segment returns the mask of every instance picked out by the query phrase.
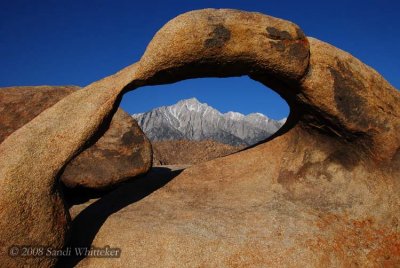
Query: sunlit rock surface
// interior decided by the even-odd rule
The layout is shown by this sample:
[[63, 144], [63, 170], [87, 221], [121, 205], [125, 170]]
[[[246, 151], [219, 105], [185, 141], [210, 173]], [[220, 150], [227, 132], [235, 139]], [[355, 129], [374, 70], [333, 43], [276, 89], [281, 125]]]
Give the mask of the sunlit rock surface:
[[[239, 153], [190, 167], [183, 172], [161, 175], [159, 180], [141, 180], [130, 190], [139, 192], [128, 195], [116, 191], [116, 199], [104, 197], [80, 213], [93, 215], [86, 230], [91, 233], [84, 237], [86, 245], [120, 247], [123, 253], [119, 259], [87, 258], [74, 263], [82, 267], [197, 267], [260, 267], [271, 266], [294, 267], [362, 267], [400, 266], [399, 229], [400, 104], [400, 93], [372, 69], [345, 52], [315, 39], [306, 38], [298, 26], [290, 22], [256, 13], [222, 9], [206, 9], [183, 14], [167, 23], [155, 36], [139, 62], [66, 97], [8, 137], [0, 146], [0, 238], [2, 266], [21, 266], [28, 264], [45, 267], [53, 264], [54, 260], [45, 258], [27, 259], [8, 257], [5, 249], [12, 244], [39, 244], [57, 247], [65, 245], [65, 232], [68, 227], [68, 215], [57, 187], [57, 174], [98, 131], [114, 110], [124, 92], [146, 85], [169, 83], [194, 77], [247, 75], [277, 91], [292, 108], [286, 123], [271, 141]], [[72, 241], [79, 243], [79, 232], [72, 232]], [[95, 209], [103, 214], [89, 214]]]

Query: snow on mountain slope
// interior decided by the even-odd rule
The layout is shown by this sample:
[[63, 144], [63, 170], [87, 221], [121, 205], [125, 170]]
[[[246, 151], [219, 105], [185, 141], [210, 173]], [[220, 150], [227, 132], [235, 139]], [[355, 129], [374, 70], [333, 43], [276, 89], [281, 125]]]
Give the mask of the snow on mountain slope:
[[224, 114], [205, 103], [201, 103], [195, 98], [182, 100], [174, 105], [156, 108], [148, 112], [132, 115], [137, 121], [149, 139], [154, 141], [169, 140], [212, 140], [236, 146], [247, 145], [252, 145], [267, 138], [278, 130], [285, 122], [285, 118], [278, 121], [271, 119], [260, 113], [254, 113], [246, 115], [236, 112], [228, 112]]

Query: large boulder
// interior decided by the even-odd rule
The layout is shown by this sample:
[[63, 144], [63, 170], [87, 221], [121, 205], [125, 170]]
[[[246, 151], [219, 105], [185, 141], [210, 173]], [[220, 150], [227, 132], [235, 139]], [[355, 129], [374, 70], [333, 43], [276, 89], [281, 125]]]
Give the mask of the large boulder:
[[[116, 194], [116, 199], [100, 199], [82, 212], [84, 217], [93, 209], [96, 217], [86, 231], [93, 235], [93, 228], [101, 227], [93, 241], [96, 246], [121, 247], [123, 252], [120, 259], [89, 258], [82, 262], [81, 266], [104, 267], [110, 266], [141, 267], [208, 266], [223, 267], [258, 266], [309, 267], [342, 266], [400, 266], [399, 242], [400, 142], [397, 135], [400, 122], [399, 92], [374, 71], [348, 54], [317, 40], [309, 42], [300, 29], [292, 23], [260, 14], [231, 10], [207, 9], [186, 13], [170, 21], [157, 33], [139, 62], [67, 96], [16, 131], [0, 144], [0, 265], [7, 266], [33, 265], [45, 267], [54, 264], [55, 259], [10, 257], [6, 249], [13, 245], [43, 245], [58, 248], [63, 247], [69, 220], [58, 186], [57, 176], [69, 161], [108, 124], [123, 93], [145, 85], [168, 83], [193, 77], [246, 75], [276, 90], [290, 105], [291, 113], [285, 125], [269, 141], [242, 152], [191, 167], [161, 189], [152, 192], [163, 184], [146, 185], [133, 195]], [[93, 237], [86, 237], [85, 243], [91, 244]], [[326, 56], [318, 52], [322, 47]]]
[[[77, 156], [68, 163], [61, 174], [61, 180], [68, 188], [82, 187], [96, 189], [110, 187], [129, 178], [146, 173], [151, 166], [152, 156], [150, 143], [143, 133], [135, 120], [121, 109], [118, 109], [105, 132], [96, 142], [85, 149]], [[0, 143], [9, 135], [30, 121], [42, 112], [73, 92], [79, 89], [79, 87], [73, 86], [26, 86], [24, 87], [16, 87], [0, 88]]]

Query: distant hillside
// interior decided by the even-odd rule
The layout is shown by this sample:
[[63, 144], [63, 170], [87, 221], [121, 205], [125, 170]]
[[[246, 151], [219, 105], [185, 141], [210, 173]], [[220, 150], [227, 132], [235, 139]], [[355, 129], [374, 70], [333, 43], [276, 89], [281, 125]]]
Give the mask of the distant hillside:
[[132, 115], [137, 121], [149, 139], [153, 141], [174, 140], [191, 140], [195, 141], [210, 140], [234, 146], [247, 146], [252, 145], [267, 138], [278, 130], [285, 122], [287, 118], [277, 121], [273, 120], [262, 114], [258, 113], [253, 113], [246, 116], [240, 113], [234, 112], [229, 112], [224, 114], [204, 103], [200, 103], [195, 97], [190, 99], [183, 100], [172, 106], [165, 106], [157, 108], [145, 113], [136, 114]]
[[180, 140], [178, 141], [156, 141], [152, 143], [153, 147], [153, 165], [167, 165], [196, 164], [234, 153], [242, 149], [244, 147], [237, 147], [212, 141], [196, 141]]

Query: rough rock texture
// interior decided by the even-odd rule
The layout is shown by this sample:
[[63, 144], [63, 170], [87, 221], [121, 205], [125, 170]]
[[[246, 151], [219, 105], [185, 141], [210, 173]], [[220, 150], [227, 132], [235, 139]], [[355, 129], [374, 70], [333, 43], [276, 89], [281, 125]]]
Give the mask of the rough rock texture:
[[308, 41], [301, 29], [296, 25], [290, 22], [258, 13], [253, 13], [234, 10], [220, 9], [222, 10], [206, 9], [199, 11], [189, 12], [181, 15], [170, 21], [159, 30], [148, 46], [138, 66], [138, 77], [144, 78], [146, 84], [157, 84], [177, 81], [193, 77], [203, 77], [214, 76], [223, 77], [236, 76], [261, 72], [265, 76], [271, 76], [284, 79], [289, 82], [299, 80], [303, 75], [308, 65], [309, 48]]
[[[95, 236], [92, 245], [97, 246], [121, 247], [122, 253], [120, 259], [83, 259], [77, 267], [232, 267], [398, 267], [400, 262], [399, 203], [398, 197], [399, 185], [389, 170], [380, 170], [372, 162], [367, 169], [362, 163], [348, 169], [335, 159], [336, 143], [329, 144], [333, 140], [323, 136], [310, 135], [298, 127], [268, 143], [245, 151], [188, 168], [162, 188], [152, 193], [138, 190], [137, 195], [149, 195], [140, 200], [133, 200], [120, 206], [119, 198], [126, 201], [128, 194], [116, 196], [119, 190], [104, 197], [91, 205], [85, 204], [71, 208], [74, 215], [83, 210], [81, 217], [96, 219], [107, 218]], [[89, 226], [83, 226], [75, 233], [78, 241], [81, 233], [87, 233]], [[98, 214], [110, 205], [113, 209], [113, 214]], [[149, 183], [148, 188], [164, 180]], [[123, 230], [123, 236], [114, 230]]]
[[182, 100], [175, 104], [170, 106], [164, 106], [156, 108], [148, 112], [132, 115], [136, 120], [148, 138], [152, 141], [175, 140], [191, 140], [195, 141], [210, 140], [234, 146], [249, 146], [265, 140], [278, 130], [285, 122], [286, 118], [278, 121], [271, 119], [260, 113], [253, 113], [246, 115], [236, 112], [232, 112], [222, 113], [205, 103], [201, 103], [195, 98]]
[[23, 267], [27, 265], [38, 267], [51, 267], [57, 260], [53, 258], [43, 257], [34, 258], [12, 257], [8, 256], [8, 247], [15, 245], [42, 245], [47, 247], [62, 248], [65, 243], [70, 220], [60, 190], [58, 178], [62, 169], [92, 138], [100, 128], [109, 123], [111, 114], [116, 111], [120, 90], [129, 83], [134, 74], [135, 65], [121, 73], [105, 78], [69, 95], [11, 134], [0, 145], [0, 267]]
[[[126, 113], [121, 109], [119, 109], [102, 137], [72, 160], [65, 168], [61, 176], [62, 182], [68, 187], [73, 188], [77, 186], [81, 186], [89, 188], [103, 188], [112, 186], [124, 180], [147, 172], [151, 165], [151, 145], [135, 121]], [[80, 88], [73, 86], [28, 86], [26, 87], [18, 87], [0, 88], [0, 143], [13, 132], [27, 123], [46, 109], [50, 107], [63, 98]]]
[[176, 140], [170, 141], [160, 141], [152, 142], [153, 154], [153, 165], [169, 165], [196, 164], [234, 153], [244, 149], [244, 146], [232, 146], [208, 140], [204, 141]]
[[300, 29], [292, 23], [260, 14], [229, 10], [207, 9], [184, 14], [167, 23], [154, 37], [140, 62], [68, 96], [8, 137], [0, 146], [0, 244], [2, 251], [0, 262], [3, 266], [20, 265], [27, 263], [43, 266], [53, 264], [51, 259], [40, 258], [27, 260], [6, 257], [5, 249], [12, 244], [39, 244], [57, 247], [64, 243], [64, 232], [68, 225], [67, 215], [57, 188], [57, 173], [97, 131], [113, 111], [122, 93], [140, 86], [171, 82], [193, 77], [246, 75], [269, 86], [282, 95], [291, 107], [291, 113], [286, 123], [270, 141], [242, 152], [190, 167], [157, 192], [153, 186], [129, 199], [119, 196], [123, 202], [118, 204], [100, 200], [100, 206], [108, 211], [96, 224], [100, 228], [93, 241], [96, 246], [121, 247], [123, 252], [120, 259], [88, 258], [81, 262], [80, 266], [103, 267], [115, 266], [128, 267], [172, 267], [181, 266], [250, 267], [259, 266], [305, 267], [400, 266], [399, 196], [400, 154], [398, 133], [400, 122], [400, 94], [373, 70], [343, 51], [313, 39], [309, 42]]
[[16, 87], [0, 88], [0, 143], [12, 133], [30, 121], [46, 109], [50, 107], [66, 96], [81, 88], [77, 86], [20, 86]]
[[144, 134], [136, 122], [127, 114], [121, 110], [118, 110], [112, 120], [109, 128], [101, 138], [97, 142], [87, 149], [82, 152], [67, 165], [61, 175], [62, 182], [69, 188], [82, 187], [96, 189], [108, 188], [128, 179], [148, 172], [152, 164], [152, 150], [150, 142]]
[[348, 147], [356, 148], [357, 153], [361, 151], [367, 153], [370, 158], [378, 161], [395, 159], [399, 149], [400, 139], [400, 125], [399, 121], [400, 113], [400, 95], [380, 74], [351, 55], [328, 44], [313, 38], [308, 38], [311, 45], [311, 54], [309, 70], [301, 82], [301, 92], [299, 96], [299, 104], [304, 107], [303, 124], [321, 131], [353, 145]]

